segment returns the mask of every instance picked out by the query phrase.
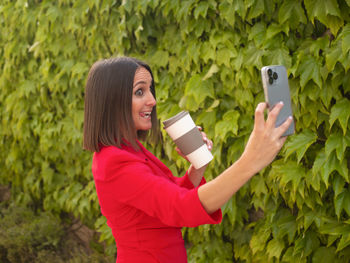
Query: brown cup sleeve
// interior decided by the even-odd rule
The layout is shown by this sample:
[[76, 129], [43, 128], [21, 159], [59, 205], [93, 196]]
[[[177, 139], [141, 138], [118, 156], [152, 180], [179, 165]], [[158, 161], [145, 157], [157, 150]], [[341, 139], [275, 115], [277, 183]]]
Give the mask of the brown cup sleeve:
[[197, 127], [195, 127], [189, 131], [185, 134], [175, 140], [174, 141], [177, 146], [185, 156], [191, 153], [197, 149], [205, 143], [200, 132]]

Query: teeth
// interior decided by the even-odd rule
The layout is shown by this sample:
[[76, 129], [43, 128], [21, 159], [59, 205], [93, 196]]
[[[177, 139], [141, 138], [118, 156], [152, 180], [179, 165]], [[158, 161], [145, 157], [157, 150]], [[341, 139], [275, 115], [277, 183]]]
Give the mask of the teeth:
[[144, 115], [142, 116], [147, 118], [151, 116], [151, 112], [144, 112], [140, 115]]

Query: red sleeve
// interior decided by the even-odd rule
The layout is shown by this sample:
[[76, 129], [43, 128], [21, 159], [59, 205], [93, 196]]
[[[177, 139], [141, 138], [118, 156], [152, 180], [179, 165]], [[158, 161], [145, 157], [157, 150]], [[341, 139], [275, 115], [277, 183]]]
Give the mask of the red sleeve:
[[[164, 177], [155, 175], [146, 163], [124, 154], [113, 154], [106, 157], [103, 162], [103, 177], [95, 176], [97, 191], [103, 194], [104, 202], [120, 202], [134, 207], [144, 212], [150, 216], [156, 217], [166, 225], [178, 227], [193, 227], [204, 224], [215, 224], [220, 222], [222, 218], [222, 214], [220, 209], [210, 215], [205, 211], [198, 197], [198, 187], [190, 190], [184, 187], [180, 187], [171, 180]], [[103, 178], [103, 181], [98, 179]]]
[[[184, 187], [188, 189], [193, 189], [194, 187], [193, 183], [190, 180], [188, 176], [188, 171], [186, 171], [185, 175], [181, 177], [176, 177], [176, 182], [179, 186]], [[206, 183], [206, 181], [204, 177], [202, 177], [202, 179], [199, 185], [197, 186], [200, 186]]]

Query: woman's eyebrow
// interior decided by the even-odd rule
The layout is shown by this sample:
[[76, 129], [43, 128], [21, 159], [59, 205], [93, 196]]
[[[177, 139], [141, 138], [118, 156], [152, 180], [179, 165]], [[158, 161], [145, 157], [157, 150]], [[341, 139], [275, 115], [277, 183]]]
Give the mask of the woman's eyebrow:
[[147, 82], [145, 81], [138, 81], [138, 82], [134, 84], [134, 88], [135, 87], [140, 84], [147, 84]]

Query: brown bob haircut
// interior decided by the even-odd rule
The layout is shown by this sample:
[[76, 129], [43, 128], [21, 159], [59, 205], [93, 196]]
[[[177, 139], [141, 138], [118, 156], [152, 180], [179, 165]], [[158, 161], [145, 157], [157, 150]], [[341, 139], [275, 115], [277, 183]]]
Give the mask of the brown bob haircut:
[[[148, 70], [152, 77], [151, 91], [155, 99], [156, 97], [153, 76], [151, 69], [147, 64], [134, 58], [126, 57], [120, 57], [101, 60], [93, 64], [89, 72], [85, 89], [84, 131], [83, 138], [83, 148], [93, 152], [99, 152], [102, 146], [115, 146], [120, 148], [122, 144], [130, 144], [135, 150], [139, 149], [137, 142], [138, 139], [143, 140], [147, 139], [148, 131], [136, 131], [132, 116], [132, 100], [134, 76], [137, 69], [142, 67]], [[159, 126], [155, 106], [151, 114], [152, 126], [150, 139], [155, 143], [159, 137]]]

